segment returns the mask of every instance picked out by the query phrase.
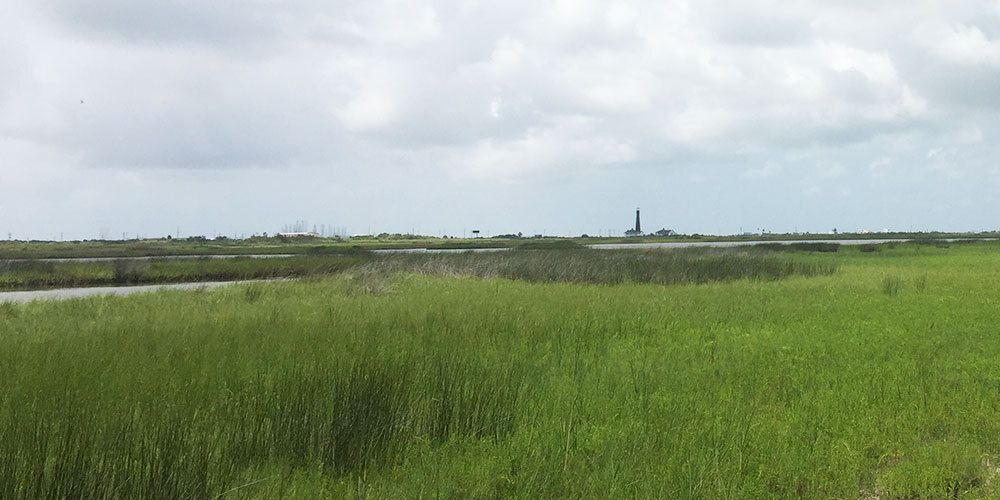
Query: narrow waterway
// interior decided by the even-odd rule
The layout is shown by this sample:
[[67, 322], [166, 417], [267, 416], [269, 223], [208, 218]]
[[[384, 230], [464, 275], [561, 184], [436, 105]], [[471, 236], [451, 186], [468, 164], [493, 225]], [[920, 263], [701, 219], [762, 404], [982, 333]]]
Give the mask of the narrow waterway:
[[63, 300], [97, 296], [123, 296], [141, 293], [148, 293], [160, 290], [185, 290], [210, 289], [242, 283], [248, 283], [244, 281], [231, 281], [229, 282], [211, 282], [145, 285], [113, 287], [95, 287], [73, 288], [26, 291], [16, 291], [0, 292], [0, 303], [21, 303], [39, 300]]

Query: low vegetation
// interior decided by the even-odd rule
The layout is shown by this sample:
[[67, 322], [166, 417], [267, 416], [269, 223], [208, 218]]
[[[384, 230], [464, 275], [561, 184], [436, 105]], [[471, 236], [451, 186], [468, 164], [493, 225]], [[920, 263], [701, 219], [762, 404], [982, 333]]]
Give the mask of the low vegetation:
[[374, 254], [363, 250], [325, 255], [319, 250], [308, 256], [264, 258], [124, 259], [96, 262], [0, 261], [0, 289], [31, 289], [61, 287], [242, 280], [330, 275], [358, 267], [360, 273], [413, 273], [506, 278], [540, 282], [616, 283], [633, 282], [666, 284], [723, 281], [738, 279], [777, 279], [794, 275], [816, 275], [833, 273], [835, 263], [765, 256], [763, 251], [694, 249], [673, 251], [611, 251], [587, 249], [568, 242], [549, 246], [530, 246], [518, 251], [397, 254]]
[[0, 241], [0, 259], [33, 259], [142, 257], [218, 255], [307, 255], [355, 252], [359, 250], [382, 249], [428, 248], [447, 249], [503, 247], [513, 247], [517, 242], [507, 239], [412, 237], [401, 238], [391, 234], [378, 237], [358, 237], [349, 239], [314, 237], [255, 237], [244, 239], [207, 239], [202, 237], [167, 239], [154, 239], [115, 241], [80, 241], [64, 242], [42, 241]]
[[253, 258], [247, 257], [225, 258], [167, 259], [123, 259], [95, 262], [15, 261], [0, 261], [0, 290], [35, 289], [96, 286], [111, 286], [162, 283], [247, 280], [301, 277], [333, 274], [343, 271], [364, 261], [365, 257], [358, 255], [333, 255], [272, 258]]
[[[999, 340], [995, 333], [995, 298], [1000, 276], [1000, 246], [978, 244], [950, 246], [902, 245], [877, 251], [692, 253], [541, 251], [391, 257], [360, 262], [334, 278], [239, 285], [225, 289], [0, 306], [0, 498], [97, 497], [397, 497], [914, 498], [979, 498], [1000, 495]], [[668, 285], [677, 275], [702, 276], [701, 263], [723, 258], [742, 263], [694, 284]], [[801, 265], [777, 280], [768, 265]], [[637, 269], [623, 279], [611, 278], [625, 260]], [[488, 270], [475, 266], [480, 257], [493, 262]], [[541, 263], [572, 271], [543, 271]]]
[[523, 246], [540, 248], [548, 246], [623, 243], [747, 241], [844, 240], [913, 239], [936, 245], [949, 245], [958, 240], [973, 242], [1000, 238], [1000, 232], [968, 233], [932, 233], [895, 233], [783, 234], [773, 233], [723, 236], [701, 235], [645, 236], [636, 238], [580, 236], [576, 238], [531, 236], [507, 234], [484, 238], [437, 237], [408, 234], [380, 234], [376, 236], [356, 236], [349, 238], [306, 236], [302, 237], [254, 236], [243, 239], [221, 237], [210, 239], [199, 236], [184, 238], [159, 238], [128, 240], [47, 241], [0, 241], [0, 259], [41, 259], [87, 257], [156, 257], [186, 255], [301, 255], [339, 253], [358, 250], [427, 248], [434, 249], [512, 248]]
[[840, 250], [841, 245], [837, 243], [825, 242], [796, 242], [794, 243], [765, 243], [754, 245], [755, 250], [776, 252], [795, 251], [818, 252], [831, 253], [836, 252]]
[[363, 272], [380, 274], [411, 273], [451, 276], [474, 276], [484, 278], [502, 278], [538, 282], [556, 282], [601, 284], [640, 283], [669, 284], [718, 282], [742, 279], [759, 280], [774, 280], [796, 275], [813, 276], [831, 274], [837, 269], [834, 261], [785, 258], [765, 254], [761, 251], [720, 249], [648, 250], [526, 250], [505, 252], [446, 254], [394, 254], [367, 263], [359, 269]]

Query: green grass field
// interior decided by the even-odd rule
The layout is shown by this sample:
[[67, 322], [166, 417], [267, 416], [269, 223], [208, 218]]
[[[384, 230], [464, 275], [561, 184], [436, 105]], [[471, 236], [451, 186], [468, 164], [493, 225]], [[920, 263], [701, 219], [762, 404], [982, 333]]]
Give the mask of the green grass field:
[[644, 236], [637, 238], [581, 236], [577, 237], [514, 237], [507, 235], [485, 238], [448, 238], [413, 235], [389, 235], [352, 237], [348, 239], [317, 237], [268, 237], [256, 236], [244, 239], [217, 238], [209, 239], [202, 237], [169, 239], [61, 241], [0, 241], [0, 259], [41, 259], [87, 257], [107, 258], [122, 257], [145, 257], [190, 255], [270, 255], [277, 254], [310, 255], [362, 250], [427, 248], [438, 249], [511, 248], [522, 246], [535, 247], [558, 247], [565, 244], [587, 245], [592, 244], [626, 243], [736, 241], [834, 240], [905, 239], [934, 241], [948, 239], [999, 239], [999, 232], [960, 233], [911, 233], [897, 232], [891, 233], [793, 234], [709, 235]]
[[[434, 248], [445, 249], [515, 247], [523, 241], [498, 238], [435, 238], [429, 237], [391, 238], [362, 237], [345, 240], [333, 238], [307, 237], [302, 238], [255, 237], [240, 240], [234, 239], [207, 240], [202, 238], [196, 239], [157, 239], [114, 241], [77, 241], [65, 242], [43, 241], [0, 241], [0, 259], [40, 259], [90, 257], [102, 258], [125, 257], [145, 257], [191, 255], [272, 255], [277, 254], [306, 255], [359, 250], [378, 249]], [[555, 238], [546, 238], [541, 241], [559, 240]]]
[[[774, 279], [797, 274], [814, 275], [834, 272], [835, 265], [798, 259], [784, 259], [773, 256], [774, 249], [765, 247], [730, 250], [690, 249], [667, 252], [594, 250], [563, 244], [549, 250], [478, 253], [465, 252], [442, 254], [383, 255], [366, 252], [266, 258], [238, 257], [219, 259], [208, 258], [178, 259], [163, 258], [143, 259], [121, 259], [93, 262], [35, 260], [23, 261], [0, 261], [0, 291], [55, 288], [216, 281], [253, 280], [326, 276], [343, 272], [360, 266], [365, 274], [417, 273], [458, 276], [502, 277], [532, 281], [603, 283], [635, 282], [664, 284], [719, 281], [745, 278], [758, 279]], [[793, 246], [782, 246], [781, 250], [798, 250]]]
[[15, 262], [9, 261], [0, 261], [0, 290], [24, 290], [54, 288], [133, 285], [142, 284], [250, 280], [289, 278], [335, 274], [367, 261], [367, 257], [360, 255], [325, 255], [266, 258], [241, 257], [218, 259], [205, 258], [185, 259], [122, 260], [99, 262], [57, 262], [40, 260]]
[[1000, 244], [920, 245], [772, 255], [715, 254], [698, 257], [734, 270], [718, 279], [647, 279], [700, 269], [696, 263], [630, 274], [627, 280], [607, 278], [619, 266], [641, 270], [645, 264], [566, 262], [564, 258], [508, 260], [480, 273], [471, 256], [413, 261], [408, 256], [363, 265], [338, 276], [304, 281], [243, 285], [207, 292], [164, 292], [140, 296], [0, 306], [0, 497], [392, 497], [605, 497], [718, 498], [797, 497], [822, 498], [976, 498], [1000, 496], [1000, 334], [996, 322], [1000, 292]]

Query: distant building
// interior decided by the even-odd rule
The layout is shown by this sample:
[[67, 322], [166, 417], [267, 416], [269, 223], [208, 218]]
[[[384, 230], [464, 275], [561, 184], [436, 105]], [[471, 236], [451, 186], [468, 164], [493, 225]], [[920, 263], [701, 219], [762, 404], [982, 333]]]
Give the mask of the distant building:
[[643, 233], [641, 229], [640, 216], [640, 211], [637, 207], [636, 212], [635, 225], [633, 229], [625, 230], [625, 237], [630, 237], [643, 236]]
[[300, 237], [319, 237], [319, 234], [314, 232], [279, 232], [276, 236], [289, 238]]
[[657, 236], [674, 236], [678, 233], [671, 229], [667, 229], [663, 228], [663, 229], [659, 230], [654, 233], [653, 234]]

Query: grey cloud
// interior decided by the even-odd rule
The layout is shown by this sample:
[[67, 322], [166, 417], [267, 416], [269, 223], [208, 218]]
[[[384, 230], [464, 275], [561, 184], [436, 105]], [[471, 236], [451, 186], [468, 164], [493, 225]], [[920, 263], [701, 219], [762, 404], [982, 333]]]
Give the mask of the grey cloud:
[[740, 46], [782, 47], [799, 45], [807, 43], [815, 38], [810, 17], [798, 12], [794, 2], [719, 2], [711, 3], [710, 23], [716, 37], [725, 43]]
[[[120, 184], [197, 170], [198, 186], [222, 186], [222, 179], [205, 180], [200, 173], [221, 172], [220, 177], [263, 171], [253, 182], [272, 183], [286, 172], [304, 170], [333, 184], [346, 176], [356, 183], [393, 178], [393, 187], [429, 190], [446, 197], [454, 187], [497, 182], [544, 196], [552, 187], [570, 185], [588, 194], [608, 182], [620, 193], [632, 192], [618, 177], [627, 171], [647, 181], [638, 192], [660, 185], [683, 186], [677, 177], [706, 179], [738, 200], [742, 172], [774, 162], [783, 166], [766, 179], [771, 198], [821, 185], [815, 196], [829, 201], [849, 191], [858, 199], [898, 182], [939, 193], [946, 188], [920, 179], [962, 172], [969, 177], [996, 170], [1000, 149], [985, 138], [1000, 131], [1000, 7], [988, 1], [718, 1], [390, 2], [250, 1], [246, 2], [14, 0], [14, 15], [0, 20], [0, 168], [23, 181], [32, 166], [43, 163], [77, 181], [96, 171]], [[100, 200], [104, 190], [92, 187], [65, 199]], [[894, 166], [870, 177], [868, 165], [887, 157]], [[675, 191], [673, 196], [697, 207], [705, 199]], [[304, 206], [327, 207], [318, 193], [315, 200], [295, 200]], [[844, 174], [823, 176], [829, 165], [842, 165]], [[940, 157], [926, 158], [930, 148], [943, 148]]]
[[204, 2], [180, 0], [149, 1], [137, 0], [107, 0], [99, 2], [91, 2], [75, 0], [49, 0], [44, 2], [49, 11], [66, 26], [92, 36], [117, 37], [129, 42], [152, 43], [169, 42], [203, 42], [214, 43], [274, 36], [278, 31], [274, 25], [275, 19], [265, 8], [267, 2], [254, 1], [242, 2]]

